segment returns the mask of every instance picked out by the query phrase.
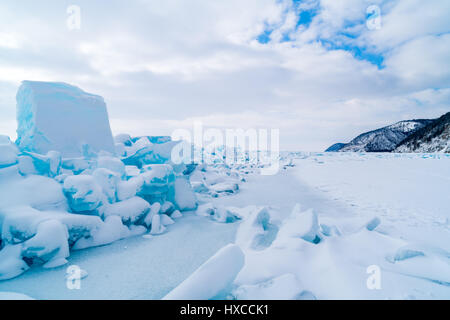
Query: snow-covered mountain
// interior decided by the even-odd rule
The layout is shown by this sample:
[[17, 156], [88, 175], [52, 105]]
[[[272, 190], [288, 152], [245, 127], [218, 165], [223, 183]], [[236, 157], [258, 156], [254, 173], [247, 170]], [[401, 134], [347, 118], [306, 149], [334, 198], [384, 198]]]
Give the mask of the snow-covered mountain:
[[346, 143], [336, 143], [334, 144], [324, 151], [327, 152], [336, 152], [338, 151], [347, 145]]
[[391, 125], [359, 135], [350, 142], [346, 144], [342, 144], [338, 143], [333, 145], [326, 150], [326, 152], [391, 152], [405, 139], [418, 130], [423, 128], [435, 120], [419, 119], [416, 120], [409, 120], [401, 121]]
[[414, 133], [410, 135], [399, 144], [394, 151], [402, 153], [414, 152], [427, 153], [441, 152], [450, 153], [450, 111], [439, 118], [420, 129], [415, 131]]

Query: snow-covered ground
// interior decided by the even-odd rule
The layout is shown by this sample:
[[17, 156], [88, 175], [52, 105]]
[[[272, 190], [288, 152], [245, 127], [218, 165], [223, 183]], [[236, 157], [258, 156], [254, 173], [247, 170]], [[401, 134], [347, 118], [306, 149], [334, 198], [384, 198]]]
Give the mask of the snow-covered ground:
[[388, 154], [318, 153], [298, 161], [298, 165], [295, 171], [295, 176], [337, 203], [342, 203], [351, 208], [355, 215], [361, 217], [380, 216], [386, 229], [393, 233], [397, 233], [407, 239], [441, 247], [445, 251], [450, 251], [450, 204], [448, 200], [450, 195], [450, 155], [446, 154], [429, 155], [425, 154]]
[[[320, 299], [427, 299], [450, 298], [450, 256], [449, 252], [450, 234], [450, 204], [447, 200], [450, 187], [450, 157], [446, 155], [418, 155], [335, 153], [299, 154], [293, 162], [295, 167], [280, 175], [291, 175], [296, 182], [272, 184], [272, 192], [277, 194], [287, 203], [299, 202], [300, 206], [286, 219], [284, 209], [278, 215], [282, 220], [276, 239], [266, 249], [246, 249], [246, 265], [234, 281], [237, 287], [232, 294], [235, 298], [270, 298], [297, 299], [314, 297]], [[314, 245], [311, 235], [319, 237]], [[296, 196], [292, 189], [301, 191]], [[266, 194], [262, 199], [274, 197]]]
[[[167, 297], [192, 297], [250, 299], [415, 299], [450, 299], [450, 204], [447, 197], [450, 187], [450, 157], [445, 155], [413, 155], [340, 153], [312, 154], [299, 153], [288, 155], [292, 165], [284, 168], [275, 176], [261, 176], [257, 172], [246, 175], [238, 193], [219, 197], [200, 196], [199, 214], [208, 208], [227, 208], [243, 219], [228, 223], [221, 223], [189, 211], [162, 235], [132, 237], [104, 246], [74, 252], [68, 259], [70, 264], [78, 265], [89, 274], [81, 282], [81, 290], [67, 290], [65, 278], [66, 266], [53, 269], [34, 268], [18, 278], [0, 282], [0, 292], [16, 292], [40, 299], [77, 299], [81, 298], [118, 299], [160, 299], [183, 282], [182, 286]], [[236, 277], [236, 270], [230, 267], [228, 274], [220, 262], [224, 260], [223, 251], [214, 256], [219, 249], [231, 243], [236, 243], [244, 253], [245, 263]], [[216, 279], [230, 276], [232, 283], [221, 283], [204, 279]], [[234, 252], [230, 259], [240, 266], [239, 253]], [[184, 296], [179, 292], [192, 292], [192, 296]], [[203, 267], [190, 277], [203, 262]], [[201, 283], [195, 283], [195, 279], [203, 279]]]
[[69, 259], [69, 264], [78, 266], [87, 272], [88, 276], [81, 280], [81, 289], [75, 289], [69, 290], [66, 285], [66, 272], [67, 266], [51, 269], [35, 268], [16, 278], [6, 281], [0, 281], [0, 291], [24, 293], [36, 299], [160, 299], [188, 276], [219, 249], [229, 243], [234, 241], [236, 225], [232, 224], [224, 224], [213, 222], [208, 219], [191, 214], [187, 214], [168, 228], [168, 232], [161, 235], [149, 237], [138, 236], [115, 242], [109, 245], [73, 252]]

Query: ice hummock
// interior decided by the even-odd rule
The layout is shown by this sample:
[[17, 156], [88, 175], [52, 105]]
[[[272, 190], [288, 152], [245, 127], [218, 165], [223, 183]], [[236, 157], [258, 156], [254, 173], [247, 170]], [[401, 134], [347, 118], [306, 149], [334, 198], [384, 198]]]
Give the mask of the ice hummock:
[[63, 157], [72, 157], [82, 155], [83, 146], [88, 145], [94, 151], [105, 151], [115, 154], [115, 147], [109, 123], [106, 105], [102, 97], [85, 92], [79, 88], [63, 83], [28, 81], [23, 81], [17, 93], [17, 104], [18, 138], [16, 142], [20, 149], [41, 154], [45, 154], [51, 150], [59, 151]]
[[239, 246], [233, 244], [229, 244], [221, 249], [213, 256], [196, 270], [192, 275], [185, 280], [178, 286], [166, 295], [163, 299], [166, 300], [204, 300], [216, 298], [221, 298], [229, 289], [234, 280], [244, 265], [245, 261], [245, 256]]

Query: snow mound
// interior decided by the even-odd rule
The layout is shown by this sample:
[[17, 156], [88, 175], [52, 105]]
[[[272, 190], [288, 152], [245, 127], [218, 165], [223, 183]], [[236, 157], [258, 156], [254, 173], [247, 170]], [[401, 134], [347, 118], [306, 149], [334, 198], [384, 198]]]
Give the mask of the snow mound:
[[111, 216], [117, 216], [121, 217], [122, 221], [125, 225], [137, 224], [145, 219], [146, 214], [150, 211], [150, 204], [142, 198], [138, 197], [134, 197], [129, 199], [112, 204], [106, 206], [103, 215], [104, 218]]
[[316, 244], [320, 242], [322, 237], [319, 226], [318, 216], [312, 209], [302, 212], [299, 203], [294, 208], [289, 218], [284, 221], [280, 229], [279, 234], [279, 241], [289, 241], [288, 238], [300, 238], [306, 241]]
[[272, 220], [271, 214], [269, 209], [265, 207], [260, 208], [256, 207], [249, 207], [250, 214], [244, 219], [239, 228], [236, 237], [236, 244], [242, 248], [246, 248], [256, 250], [261, 250], [270, 246], [276, 237], [279, 229], [276, 222]]
[[167, 215], [165, 214], [161, 214], [160, 216], [160, 220], [161, 224], [165, 226], [170, 225], [175, 223], [173, 219]]
[[[406, 297], [426, 298], [447, 297], [450, 277], [450, 266], [448, 262], [448, 252], [436, 248], [410, 243], [396, 236], [379, 227], [381, 221], [378, 217], [371, 220], [362, 227], [351, 221], [349, 226], [343, 226], [344, 233], [335, 228], [339, 219], [326, 218], [326, 223], [319, 223], [319, 217], [311, 210], [301, 211], [300, 206], [296, 204], [291, 215], [284, 219], [275, 240], [272, 244], [261, 250], [255, 250], [250, 244], [252, 235], [261, 233], [261, 227], [268, 218], [264, 213], [251, 213], [239, 227], [236, 240], [245, 253], [245, 264], [233, 283], [234, 288], [229, 293], [229, 298], [240, 299], [402, 299]], [[381, 290], [370, 290], [367, 284], [374, 266], [380, 271]], [[313, 240], [320, 236], [320, 241]]]

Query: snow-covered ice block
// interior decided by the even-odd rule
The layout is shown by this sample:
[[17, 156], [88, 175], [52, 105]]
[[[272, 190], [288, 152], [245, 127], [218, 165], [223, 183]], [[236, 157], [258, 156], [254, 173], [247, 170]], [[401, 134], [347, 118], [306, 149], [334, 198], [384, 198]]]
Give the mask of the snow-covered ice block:
[[210, 217], [212, 220], [223, 223], [232, 223], [242, 218], [241, 212], [238, 212], [237, 208], [221, 206], [222, 205], [216, 206], [211, 203], [206, 203], [198, 206], [196, 213], [197, 215]]
[[302, 292], [300, 283], [295, 275], [288, 273], [260, 283], [252, 285], [242, 285], [232, 291], [232, 295], [238, 300], [293, 300], [300, 296]]
[[54, 176], [55, 181], [56, 181], [61, 184], [63, 184], [66, 178], [74, 174], [70, 173], [70, 174], [68, 173], [64, 173], [59, 175], [55, 177]]
[[367, 230], [372, 231], [374, 230], [380, 225], [381, 221], [379, 217], [374, 217], [374, 218], [370, 220], [370, 221], [366, 223], [366, 226]]
[[301, 238], [306, 241], [317, 244], [321, 241], [321, 237], [319, 224], [317, 215], [312, 209], [302, 212], [300, 207], [301, 206], [297, 204], [294, 208], [291, 214], [284, 222], [281, 227], [279, 231], [279, 237], [283, 239], [294, 238]]
[[144, 179], [140, 176], [136, 176], [138, 177], [133, 177], [126, 181], [119, 181], [117, 185], [117, 198], [120, 202], [121, 201], [134, 197], [136, 194], [140, 192], [144, 184]]
[[191, 179], [191, 185], [194, 191], [194, 192], [199, 193], [208, 193], [209, 191], [208, 187], [207, 187], [203, 181], [192, 181]]
[[161, 204], [158, 202], [156, 202], [151, 205], [150, 210], [146, 217], [145, 216], [144, 225], [147, 225], [145, 226], [150, 227], [152, 224], [153, 218], [154, 216], [159, 214], [161, 208]]
[[9, 136], [1, 134], [0, 135], [0, 145], [4, 145], [11, 144], [12, 142]]
[[214, 197], [217, 197], [236, 193], [239, 189], [239, 184], [242, 179], [238, 173], [230, 170], [230, 168], [224, 165], [223, 167], [215, 167], [197, 166], [195, 170], [190, 175], [190, 182], [195, 191], [199, 193], [206, 193]]
[[87, 93], [77, 87], [62, 83], [23, 81], [17, 93], [17, 104], [18, 138], [16, 142], [20, 149], [44, 154], [52, 150], [59, 151], [65, 157], [82, 156], [82, 146], [88, 144], [96, 153], [102, 150], [115, 154], [115, 149], [105, 103], [102, 97]]
[[153, 148], [152, 157], [148, 160], [152, 162], [148, 162], [150, 163], [165, 163], [170, 162], [172, 150], [174, 147], [180, 143], [180, 141], [168, 141], [170, 142], [160, 143], [155, 143], [153, 144]]
[[18, 165], [19, 173], [22, 175], [38, 174], [38, 172], [35, 167], [33, 161], [32, 157], [22, 155], [18, 157]]
[[66, 178], [64, 182], [64, 186], [63, 190], [68, 200], [70, 207], [74, 212], [81, 213], [90, 213], [96, 209], [101, 205], [102, 201], [105, 197], [102, 192], [101, 188], [98, 184], [93, 176], [87, 175], [79, 175], [75, 176], [70, 176]]
[[206, 300], [216, 298], [220, 298], [228, 293], [234, 280], [244, 265], [245, 257], [238, 245], [230, 244], [222, 248], [202, 265], [191, 275], [162, 299], [167, 300]]
[[208, 203], [200, 204], [197, 209], [196, 212], [197, 215], [204, 216], [209, 216], [213, 215], [216, 209], [216, 208], [213, 203], [209, 202]]
[[141, 225], [131, 225], [127, 228], [129, 229], [129, 233], [128, 237], [132, 237], [142, 235], [144, 235], [148, 230], [145, 226]]
[[132, 197], [132, 198], [122, 201], [111, 204], [106, 205], [103, 214], [104, 217], [113, 216], [117, 216], [121, 217], [123, 223], [126, 225], [136, 224], [143, 221], [146, 215], [150, 209], [150, 204], [142, 198], [138, 197]]
[[417, 257], [425, 256], [424, 252], [412, 246], [408, 245], [396, 249], [398, 250], [392, 255], [387, 255], [386, 260], [392, 263], [403, 261]]
[[107, 169], [116, 173], [120, 178], [125, 177], [126, 174], [125, 167], [124, 163], [118, 158], [109, 156], [99, 156], [97, 160], [97, 168], [103, 168]]
[[131, 165], [126, 165], [125, 168], [127, 178], [135, 177], [141, 174], [140, 170], [137, 166]]
[[8, 179], [12, 178], [17, 177], [19, 172], [18, 157], [18, 150], [16, 146], [10, 140], [8, 136], [0, 135], [0, 180], [6, 181]]
[[144, 185], [140, 192], [141, 195], [146, 196], [151, 196], [156, 197], [164, 195], [168, 193], [171, 186], [175, 178], [172, 167], [166, 164], [156, 164], [152, 165], [146, 165], [142, 170], [144, 171], [141, 175], [144, 180]]
[[275, 240], [278, 230], [278, 226], [272, 222], [270, 213], [267, 208], [249, 207], [250, 213], [248, 217], [244, 219], [240, 225], [236, 235], [236, 244], [245, 249], [248, 248], [255, 250], [261, 250], [268, 247]]
[[155, 144], [159, 144], [169, 142], [171, 141], [171, 137], [169, 136], [147, 136], [147, 137], [151, 143]]
[[151, 222], [151, 227], [150, 234], [152, 235], [156, 235], [161, 234], [165, 231], [165, 227], [164, 226], [161, 222], [161, 216], [158, 214], [154, 215], [153, 216]]
[[117, 143], [122, 144], [126, 146], [131, 146], [133, 142], [132, 141], [131, 137], [129, 134], [121, 133], [123, 134], [119, 134], [115, 136], [114, 137], [114, 142]]
[[235, 221], [234, 216], [230, 214], [226, 207], [222, 206], [215, 207], [214, 214], [210, 217], [214, 220], [218, 222], [225, 223], [230, 223]]
[[67, 202], [60, 184], [54, 180], [47, 177], [32, 175], [25, 177], [21, 177], [20, 175], [14, 179], [0, 179], [0, 207], [7, 207], [25, 205], [29, 205], [37, 209], [42, 210], [56, 209], [67, 210]]
[[160, 211], [158, 211], [162, 214], [166, 214], [169, 215], [175, 210], [175, 206], [172, 202], [168, 201], [165, 201], [161, 206]]
[[92, 175], [97, 183], [101, 188], [103, 192], [107, 198], [109, 203], [114, 203], [116, 200], [116, 195], [118, 184], [120, 179], [116, 173], [110, 170], [103, 168], [98, 168], [94, 170]]
[[130, 236], [130, 231], [122, 222], [121, 218], [118, 216], [108, 216], [105, 220], [100, 226], [93, 231], [89, 237], [81, 238], [74, 244], [73, 249], [78, 250], [87, 248], [97, 246], [105, 245], [124, 238]]
[[44, 267], [56, 267], [61, 265], [67, 263], [66, 259], [69, 255], [69, 247], [68, 240], [69, 236], [67, 227], [57, 220], [48, 220], [42, 222], [38, 225], [36, 234], [30, 239], [24, 242], [22, 252], [22, 257], [28, 261], [28, 264], [45, 263]]
[[18, 164], [10, 166], [0, 169], [0, 182], [3, 181], [5, 181], [12, 178], [17, 178], [19, 175], [19, 168]]
[[29, 267], [22, 258], [21, 254], [22, 250], [22, 245], [7, 245], [2, 249], [0, 251], [0, 280], [4, 280], [13, 278], [21, 274], [30, 268]]
[[160, 216], [160, 220], [161, 224], [165, 226], [170, 225], [175, 223], [169, 216], [165, 214], [161, 214]]
[[9, 142], [9, 137], [3, 136], [7, 138], [5, 138], [0, 141], [0, 169], [6, 167], [16, 164], [18, 161], [18, 150], [16, 146], [10, 141]]
[[179, 141], [171, 141], [163, 143], [151, 143], [148, 137], [142, 137], [137, 140], [133, 139], [135, 142], [130, 146], [125, 146], [126, 152], [126, 157], [122, 159], [126, 165], [134, 165], [140, 168], [146, 165], [151, 164], [163, 164], [167, 163], [173, 165], [176, 172], [181, 173], [185, 170], [186, 166], [184, 163], [179, 164], [175, 164], [171, 162], [171, 154], [174, 147], [180, 143]]
[[162, 185], [166, 185], [174, 180], [174, 175], [172, 166], [168, 164], [153, 164], [149, 165], [146, 165], [142, 168], [143, 176], [145, 180], [146, 184]]
[[209, 189], [216, 193], [220, 194], [221, 193], [229, 194], [236, 193], [239, 189], [239, 184], [238, 184], [234, 182], [223, 182], [219, 183], [212, 185], [209, 186]]
[[322, 234], [328, 237], [335, 236], [340, 236], [341, 234], [340, 230], [334, 225], [330, 225], [323, 223], [321, 223], [320, 226], [320, 230]]
[[63, 159], [62, 162], [62, 168], [66, 169], [67, 170], [71, 170], [74, 174], [78, 174], [87, 169], [91, 166], [90, 162], [88, 159], [80, 158], [72, 158], [68, 159]]
[[179, 210], [175, 210], [171, 215], [170, 217], [173, 219], [181, 218], [183, 216]]
[[115, 152], [118, 157], [125, 157], [126, 155], [126, 149], [124, 144], [120, 143], [115, 143]]
[[56, 151], [50, 151], [45, 155], [43, 155], [31, 152], [24, 151], [22, 154], [31, 158], [33, 166], [37, 173], [37, 174], [52, 177], [59, 175], [61, 167], [62, 161], [61, 154]]
[[32, 237], [36, 234], [38, 225], [43, 222], [49, 220], [57, 220], [67, 227], [69, 234], [69, 245], [73, 245], [78, 240], [84, 237], [88, 237], [97, 229], [101, 226], [102, 222], [100, 218], [96, 216], [92, 216], [73, 214], [62, 211], [43, 211], [37, 210], [28, 206], [19, 206], [6, 208], [1, 210], [0, 217], [1, 236], [3, 240], [9, 243], [21, 243]]
[[195, 194], [189, 182], [188, 177], [180, 176], [175, 179], [174, 185], [174, 189], [173, 200], [171, 196], [169, 200], [172, 200], [176, 206], [180, 211], [195, 210], [197, 207], [197, 199]]
[[132, 165], [140, 168], [144, 165], [152, 163], [153, 155], [152, 156], [153, 150], [153, 144], [146, 138], [142, 138], [129, 146], [125, 146], [126, 156], [121, 160], [127, 165]]
[[311, 291], [305, 290], [300, 293], [300, 294], [295, 297], [295, 300], [317, 300], [317, 298]]

